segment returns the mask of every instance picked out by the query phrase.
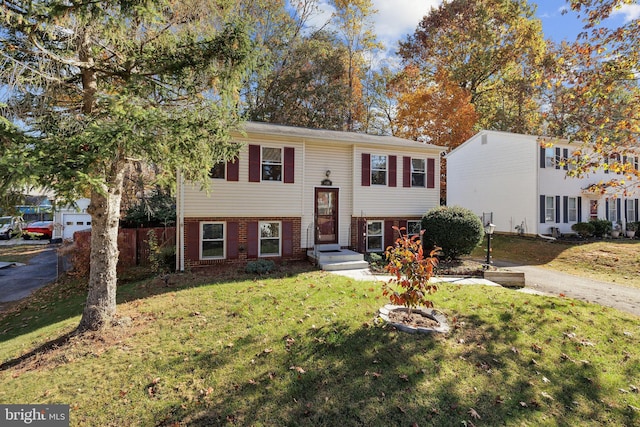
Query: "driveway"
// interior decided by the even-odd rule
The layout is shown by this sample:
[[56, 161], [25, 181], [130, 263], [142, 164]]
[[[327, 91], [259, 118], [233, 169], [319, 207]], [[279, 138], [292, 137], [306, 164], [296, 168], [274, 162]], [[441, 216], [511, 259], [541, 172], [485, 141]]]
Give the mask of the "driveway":
[[556, 296], [563, 295], [569, 298], [577, 299], [610, 307], [640, 316], [640, 289], [622, 286], [612, 283], [593, 280], [555, 271], [541, 267], [521, 265], [498, 261], [493, 261], [497, 267], [504, 267], [516, 271], [521, 271], [525, 273], [525, 287], [542, 293]]
[[0, 303], [15, 301], [23, 298], [27, 296], [37, 289], [56, 280], [58, 275], [58, 255], [55, 247], [51, 247], [33, 257], [27, 265], [7, 266], [0, 268]]

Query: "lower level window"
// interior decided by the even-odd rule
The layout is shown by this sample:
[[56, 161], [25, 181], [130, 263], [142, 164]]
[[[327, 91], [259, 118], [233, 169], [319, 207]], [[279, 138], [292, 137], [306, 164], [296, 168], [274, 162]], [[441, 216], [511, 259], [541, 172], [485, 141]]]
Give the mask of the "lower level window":
[[221, 259], [225, 258], [225, 249], [224, 245], [225, 239], [225, 222], [205, 222], [201, 224], [201, 259]]
[[259, 248], [259, 255], [263, 257], [266, 256], [279, 256], [281, 248], [281, 222], [259, 222], [259, 235], [260, 239]]
[[383, 252], [384, 250], [383, 221], [367, 221], [367, 252]]
[[421, 221], [412, 220], [414, 221], [409, 220], [411, 221], [407, 221], [407, 236], [410, 238], [414, 236], [418, 236], [420, 235], [421, 227]]

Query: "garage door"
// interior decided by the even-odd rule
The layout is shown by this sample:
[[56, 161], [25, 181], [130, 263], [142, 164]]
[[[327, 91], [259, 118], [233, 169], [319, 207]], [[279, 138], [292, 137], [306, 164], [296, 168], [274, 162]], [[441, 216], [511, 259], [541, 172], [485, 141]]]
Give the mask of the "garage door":
[[91, 228], [91, 216], [88, 214], [63, 214], [62, 220], [63, 228], [63, 239], [73, 239], [73, 233], [77, 231], [85, 230]]

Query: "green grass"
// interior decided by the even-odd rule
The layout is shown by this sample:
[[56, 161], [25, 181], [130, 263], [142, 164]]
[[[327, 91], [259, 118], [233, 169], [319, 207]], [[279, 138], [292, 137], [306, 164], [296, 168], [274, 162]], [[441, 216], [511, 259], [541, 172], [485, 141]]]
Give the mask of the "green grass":
[[[119, 287], [121, 323], [109, 330], [72, 339], [67, 343], [0, 370], [0, 403], [70, 403], [72, 425], [92, 426], [153, 425], [352, 426], [393, 426], [398, 425], [475, 426], [640, 425], [640, 381], [640, 329], [638, 318], [612, 309], [561, 298], [534, 296], [497, 287], [443, 285], [433, 297], [436, 308], [445, 313], [454, 328], [448, 336], [408, 335], [376, 322], [376, 310], [384, 304], [379, 283], [360, 282], [321, 272], [303, 272], [289, 277], [215, 282], [188, 274], [172, 276], [172, 285], [165, 287], [158, 281], [144, 280]], [[69, 281], [17, 306], [0, 320], [0, 361], [8, 361], [68, 332], [78, 323], [84, 291], [82, 283]]]
[[[550, 241], [537, 238], [526, 238], [511, 236], [495, 235], [492, 240], [492, 256], [494, 260], [508, 261], [528, 265], [537, 265], [547, 268], [572, 274], [640, 289], [640, 240], [623, 239], [590, 241], [585, 242]], [[483, 260], [486, 256], [486, 241], [472, 253], [472, 257]]]

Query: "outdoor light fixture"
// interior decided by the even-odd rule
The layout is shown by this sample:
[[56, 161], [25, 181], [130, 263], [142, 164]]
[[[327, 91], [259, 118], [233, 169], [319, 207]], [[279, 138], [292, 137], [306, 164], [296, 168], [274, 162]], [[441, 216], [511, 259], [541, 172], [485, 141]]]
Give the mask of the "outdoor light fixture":
[[487, 268], [491, 263], [491, 243], [492, 235], [494, 232], [495, 228], [495, 224], [489, 222], [485, 226], [484, 230], [487, 235], [487, 253], [486, 260]]

